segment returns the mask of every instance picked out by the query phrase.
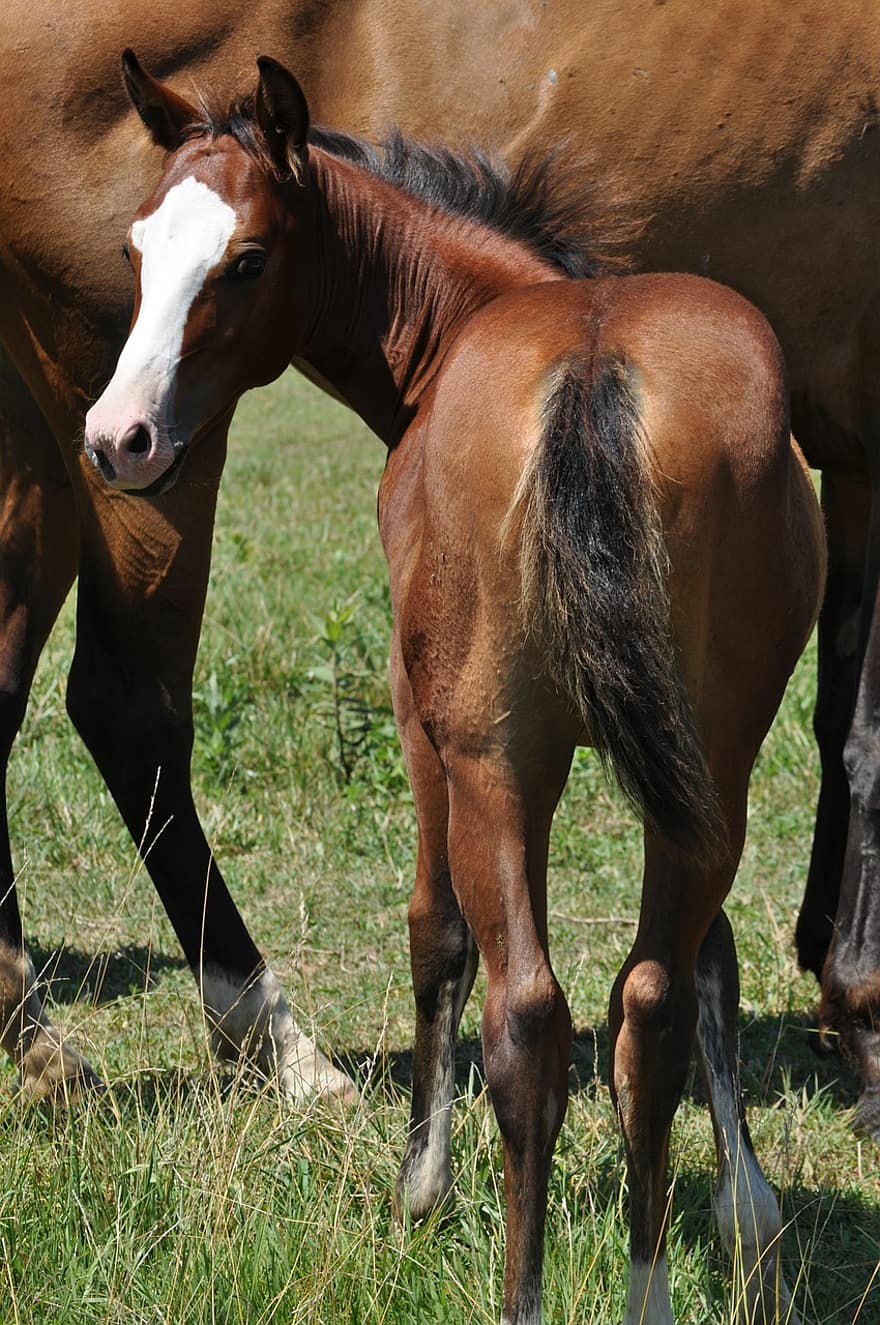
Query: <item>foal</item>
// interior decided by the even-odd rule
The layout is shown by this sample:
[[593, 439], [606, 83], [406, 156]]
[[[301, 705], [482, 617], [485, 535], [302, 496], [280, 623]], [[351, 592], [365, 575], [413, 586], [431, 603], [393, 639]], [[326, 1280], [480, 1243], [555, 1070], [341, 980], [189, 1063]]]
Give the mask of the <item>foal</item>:
[[355, 408], [390, 448], [378, 506], [395, 607], [391, 687], [418, 814], [419, 855], [409, 919], [416, 1016], [412, 1127], [397, 1186], [397, 1205], [420, 1218], [447, 1195], [454, 1039], [480, 951], [489, 975], [482, 1030], [486, 1073], [504, 1144], [507, 1229], [503, 1321], [531, 1325], [540, 1319], [542, 1247], [549, 1165], [567, 1101], [571, 1017], [548, 956], [546, 873], [550, 824], [577, 744], [595, 745], [645, 819], [645, 871], [638, 934], [611, 993], [612, 1090], [626, 1143], [630, 1199], [631, 1259], [626, 1325], [672, 1322], [665, 1259], [667, 1140], [696, 1034], [711, 1102], [719, 1159], [718, 1222], [743, 1271], [737, 1319], [769, 1325], [790, 1310], [777, 1265], [779, 1209], [753, 1154], [740, 1105], [735, 1055], [738, 980], [732, 935], [721, 908], [741, 857], [750, 769], [817, 612], [824, 571], [823, 538], [812, 487], [790, 435], [780, 350], [762, 316], [732, 292], [689, 276], [611, 276], [578, 255], [584, 239], [566, 202], [553, 203], [544, 167], [524, 168], [510, 182], [481, 159], [463, 160], [392, 139], [383, 154], [345, 136], [308, 131], [308, 109], [296, 80], [273, 60], [261, 59], [257, 94], [216, 118], [157, 84], [127, 52], [122, 63], [131, 98], [154, 139], [170, 152], [160, 184], [136, 215], [127, 243], [138, 287], [132, 331], [112, 381], [87, 417], [86, 448], [107, 478], [121, 488], [158, 491], [177, 477], [190, 443], [247, 388], [271, 380], [291, 361]]

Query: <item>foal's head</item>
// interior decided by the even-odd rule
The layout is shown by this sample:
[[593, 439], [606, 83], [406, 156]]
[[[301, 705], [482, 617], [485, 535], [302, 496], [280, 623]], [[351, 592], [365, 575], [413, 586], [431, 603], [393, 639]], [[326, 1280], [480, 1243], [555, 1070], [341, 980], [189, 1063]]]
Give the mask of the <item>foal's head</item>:
[[89, 456], [113, 487], [155, 493], [171, 486], [191, 440], [222, 419], [245, 389], [274, 380], [288, 364], [295, 350], [296, 326], [290, 310], [300, 302], [292, 239], [305, 237], [310, 218], [306, 169], [308, 109], [298, 82], [284, 68], [268, 58], [259, 59], [260, 78], [250, 114], [235, 109], [220, 123], [152, 78], [128, 50], [123, 57], [124, 80], [132, 102], [155, 143], [170, 152], [159, 185], [134, 216], [123, 250], [134, 271], [136, 290], [132, 325], [112, 380], [86, 417], [85, 445]]

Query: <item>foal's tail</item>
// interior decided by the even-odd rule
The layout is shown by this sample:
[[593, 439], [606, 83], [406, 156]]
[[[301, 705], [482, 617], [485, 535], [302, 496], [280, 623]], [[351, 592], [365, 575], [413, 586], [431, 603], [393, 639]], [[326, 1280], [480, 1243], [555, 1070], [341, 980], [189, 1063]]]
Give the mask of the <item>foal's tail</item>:
[[553, 681], [581, 718], [606, 768], [611, 767], [625, 794], [649, 824], [686, 852], [703, 856], [725, 840], [720, 810], [674, 653], [670, 629], [665, 552], [637, 404], [623, 363], [608, 359], [591, 372], [583, 362], [566, 364], [547, 404], [543, 440], [521, 481], [516, 508], [522, 513], [523, 602], [527, 621], [542, 637]]

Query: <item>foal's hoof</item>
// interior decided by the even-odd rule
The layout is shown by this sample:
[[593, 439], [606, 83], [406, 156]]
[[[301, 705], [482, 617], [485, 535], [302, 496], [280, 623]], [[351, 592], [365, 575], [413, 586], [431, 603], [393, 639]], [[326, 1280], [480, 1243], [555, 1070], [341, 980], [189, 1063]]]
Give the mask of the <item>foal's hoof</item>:
[[23, 1057], [19, 1068], [18, 1095], [26, 1103], [44, 1103], [54, 1107], [65, 1107], [90, 1094], [102, 1092], [107, 1088], [85, 1059], [61, 1042], [50, 1041], [33, 1045]]
[[451, 1213], [455, 1204], [455, 1196], [451, 1173], [438, 1172], [424, 1173], [420, 1172], [418, 1163], [411, 1165], [405, 1158], [395, 1185], [392, 1198], [392, 1215], [396, 1225], [417, 1224], [438, 1211], [443, 1218]]

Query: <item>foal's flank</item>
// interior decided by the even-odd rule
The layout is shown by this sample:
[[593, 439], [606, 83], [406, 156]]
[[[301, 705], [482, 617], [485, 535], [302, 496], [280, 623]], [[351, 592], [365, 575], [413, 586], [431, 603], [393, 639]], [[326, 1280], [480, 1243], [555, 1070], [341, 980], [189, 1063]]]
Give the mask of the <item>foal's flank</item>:
[[[444, 1199], [452, 1183], [449, 1140], [454, 1038], [480, 953], [489, 977], [482, 1029], [486, 1073], [504, 1145], [507, 1222], [503, 1322], [538, 1323], [548, 1174], [567, 1099], [571, 1015], [550, 961], [545, 887], [551, 822], [577, 744], [594, 744], [645, 821], [645, 866], [638, 932], [611, 993], [611, 1083], [627, 1151], [632, 1251], [625, 1325], [672, 1322], [665, 1254], [668, 1138], [695, 1038], [709, 1088], [719, 1158], [718, 1223], [743, 1272], [733, 1311], [740, 1325], [797, 1320], [778, 1266], [779, 1210], [751, 1147], [740, 1098], [735, 1047], [736, 952], [722, 907], [741, 857], [750, 769], [819, 609], [825, 552], [814, 496], [790, 433], [781, 351], [763, 317], [735, 293], [690, 276], [620, 276], [608, 216], [560, 186], [544, 162], [526, 162], [511, 178], [477, 153], [463, 157], [391, 137], [383, 149], [311, 127], [299, 83], [273, 59], [260, 58], [257, 92], [216, 115], [170, 94], [126, 53], [126, 84], [150, 134], [168, 153], [162, 178], [131, 226], [138, 294], [130, 351], [91, 414], [85, 439], [97, 465], [124, 487], [151, 490], [179, 472], [213, 419], [292, 360], [359, 412], [390, 448], [378, 502], [394, 611], [392, 691], [418, 815], [419, 851], [409, 923], [416, 1020], [411, 1129], [395, 1193], [397, 1208], [419, 1218]], [[178, 299], [158, 376], [144, 323], [171, 220], [188, 241], [174, 252]], [[144, 403], [142, 420], [119, 417], [121, 399]], [[159, 418], [169, 447], [157, 445], [149, 421]]]

